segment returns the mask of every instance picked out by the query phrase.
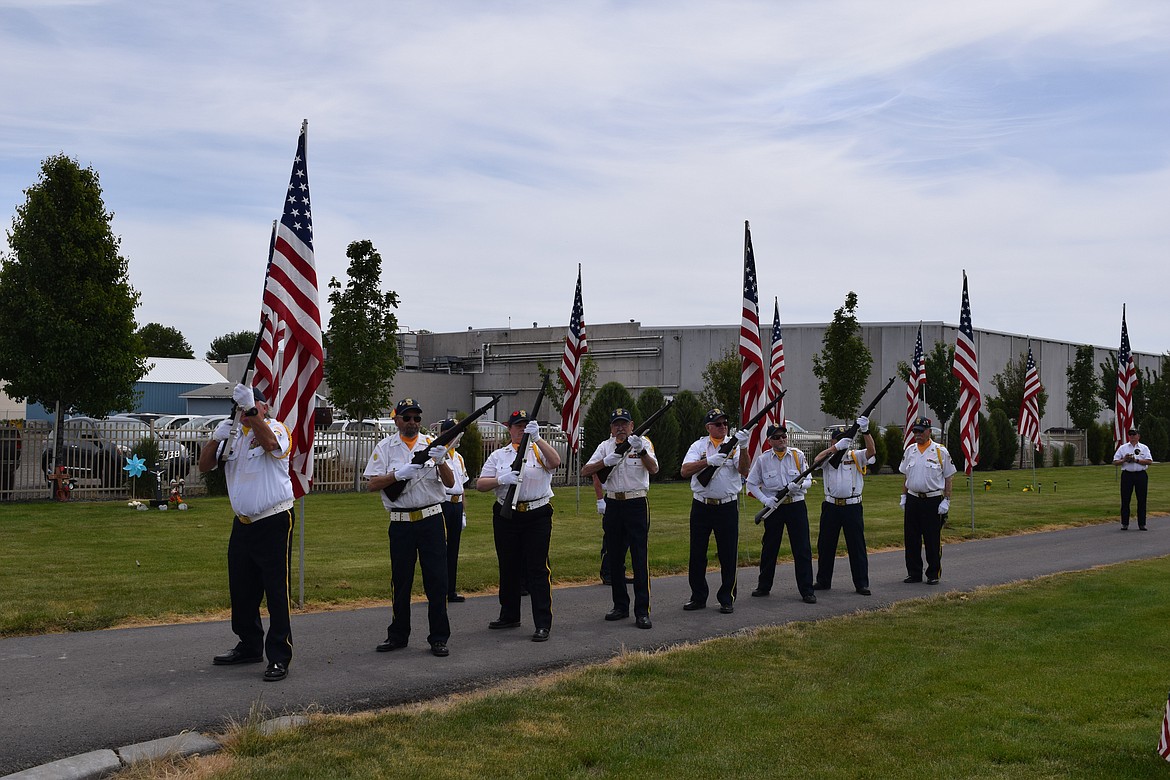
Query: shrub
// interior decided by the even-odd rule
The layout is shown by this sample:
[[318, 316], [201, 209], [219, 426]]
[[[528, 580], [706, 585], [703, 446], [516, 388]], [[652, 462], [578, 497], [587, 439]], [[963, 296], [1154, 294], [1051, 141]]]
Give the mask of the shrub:
[[989, 423], [987, 418], [983, 414], [979, 414], [979, 455], [975, 470], [984, 471], [997, 470], [1001, 448], [998, 429]]
[[613, 410], [619, 407], [629, 409], [635, 418], [635, 426], [640, 416], [632, 396], [623, 384], [612, 380], [599, 388], [584, 419], [584, 431], [582, 447], [582, 462], [587, 462], [599, 444], [609, 438], [609, 420]]
[[1166, 418], [1150, 415], [1145, 418], [1140, 426], [1141, 436], [1141, 441], [1148, 446], [1155, 461], [1164, 461], [1170, 458], [1170, 435]]
[[1068, 442], [1063, 445], [1062, 459], [1063, 465], [1070, 466], [1076, 465], [1077, 457], [1076, 447], [1072, 442]]
[[[681, 465], [681, 457], [679, 453], [679, 431], [678, 422], [673, 413], [673, 405], [653, 426], [648, 435], [652, 441], [659, 464], [659, 472], [651, 478], [656, 481], [671, 478], [678, 473]], [[638, 399], [637, 405], [640, 418], [645, 421], [667, 403], [660, 389], [656, 387], [650, 387], [643, 390]]]
[[1049, 449], [1050, 467], [1060, 467], [1062, 464], [1062, 445], [1054, 443]]
[[1050, 447], [1042, 447], [1040, 450], [1035, 452], [1034, 457], [1034, 462], [1035, 468], [1045, 468], [1045, 461]]
[[1086, 429], [1087, 449], [1087, 455], [1089, 462], [1093, 465], [1098, 465], [1104, 462], [1107, 456], [1105, 452], [1108, 435], [1103, 429], [1103, 426], [1095, 422], [1091, 422]]
[[888, 456], [886, 444], [884, 437], [878, 430], [878, 426], [875, 424], [871, 426], [871, 434], [874, 440], [875, 450], [874, 463], [869, 467], [872, 473], [879, 473], [883, 465], [888, 460]]
[[881, 437], [884, 442], [886, 454], [885, 458], [887, 463], [896, 474], [898, 472], [904, 450], [904, 432], [902, 426], [892, 425], [886, 427]]
[[[131, 450], [131, 454], [142, 459], [146, 465], [146, 471], [139, 477], [129, 479], [129, 484], [134, 497], [139, 498], [154, 499], [156, 495], [156, 490], [159, 486], [158, 478], [154, 471], [159, 468], [160, 454], [160, 448], [157, 441], [152, 437], [144, 437], [137, 442]], [[128, 472], [123, 472], [124, 477]]]
[[[481, 471], [484, 459], [482, 435], [479, 430], [477, 423], [472, 423], [464, 432], [457, 450], [464, 460], [464, 464], [469, 478], [474, 480]], [[466, 413], [460, 412], [456, 418], [460, 420], [466, 417]]]
[[1019, 437], [1016, 428], [1002, 409], [995, 409], [988, 418], [988, 426], [995, 428], [998, 448], [995, 458], [994, 468], [998, 470], [1006, 470], [1014, 467], [1016, 458], [1019, 451]]

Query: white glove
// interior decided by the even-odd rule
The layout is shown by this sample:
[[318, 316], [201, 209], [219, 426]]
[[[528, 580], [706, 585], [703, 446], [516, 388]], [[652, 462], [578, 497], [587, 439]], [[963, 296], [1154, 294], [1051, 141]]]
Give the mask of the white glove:
[[938, 514], [942, 515], [948, 513], [950, 504], [949, 499], [943, 498], [939, 505], [938, 510]]
[[255, 406], [254, 394], [252, 388], [238, 383], [232, 391], [232, 397], [238, 407], [244, 410], [248, 410]]
[[907, 499], [907, 495], [904, 493], [900, 495], [900, 500], [899, 504], [901, 508], [905, 509]]
[[707, 465], [718, 469], [727, 461], [728, 456], [718, 451], [715, 453], [707, 457]]
[[436, 465], [443, 463], [448, 458], [449, 453], [446, 447], [440, 445], [431, 447], [428, 451], [428, 456], [433, 460]]
[[630, 452], [636, 455], [641, 453], [645, 448], [645, 440], [640, 436], [636, 435], [632, 435], [628, 437], [627, 441], [630, 446]]
[[620, 463], [623, 460], [624, 456], [616, 452], [612, 452], [603, 457], [603, 462], [605, 466], [614, 467]]
[[606, 507], [606, 502], [604, 498], [599, 498], [596, 503], [597, 509], [598, 514], [604, 515]]
[[216, 441], [224, 441], [229, 438], [233, 423], [232, 419], [229, 418], [222, 421], [214, 430], [212, 434], [212, 439]]
[[787, 487], [790, 494], [802, 494], [805, 489], [801, 482], [793, 481], [788, 484]]
[[518, 484], [519, 480], [519, 476], [517, 472], [511, 471], [507, 471], [497, 476], [497, 483], [501, 486], [509, 486]]
[[402, 482], [416, 477], [422, 469], [421, 465], [412, 463], [408, 463], [393, 470], [395, 481]]
[[465, 512], [462, 516], [462, 528], [465, 529], [467, 525], [467, 517]]
[[869, 418], [865, 416], [861, 416], [856, 419], [859, 431], [863, 434], [868, 433], [869, 429]]
[[776, 508], [779, 504], [779, 500], [773, 495], [765, 495], [761, 500], [762, 504], [768, 509], [772, 509]]
[[741, 429], [734, 434], [734, 436], [739, 446], [746, 447], [750, 441], [751, 435], [750, 431]]
[[539, 427], [539, 422], [532, 420], [527, 423], [524, 432], [530, 437], [530, 441], [534, 444], [541, 439]]
[[852, 440], [842, 437], [834, 446], [835, 450], [842, 451], [849, 449], [852, 444]]

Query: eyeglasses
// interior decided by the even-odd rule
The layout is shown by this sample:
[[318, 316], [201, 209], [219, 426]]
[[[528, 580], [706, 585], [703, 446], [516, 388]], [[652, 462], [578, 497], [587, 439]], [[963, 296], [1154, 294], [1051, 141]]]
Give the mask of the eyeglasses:
[[421, 422], [422, 418], [420, 415], [398, 415], [398, 419], [407, 422]]
[[780, 434], [775, 434], [769, 437], [772, 440], [776, 440], [783, 439], [788, 437], [788, 433], [778, 433]]

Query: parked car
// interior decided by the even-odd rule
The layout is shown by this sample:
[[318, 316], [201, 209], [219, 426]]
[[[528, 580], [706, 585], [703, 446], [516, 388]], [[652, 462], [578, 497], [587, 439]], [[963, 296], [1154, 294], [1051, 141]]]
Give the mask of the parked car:
[[229, 416], [225, 414], [205, 415], [193, 418], [173, 429], [173, 439], [183, 445], [193, 457], [197, 457], [202, 446], [210, 437], [215, 428]]
[[169, 437], [173, 438], [173, 431], [198, 416], [189, 414], [172, 414], [161, 416], [154, 420], [152, 424], [156, 432], [165, 437]]
[[[122, 484], [126, 476], [124, 466], [134, 447], [143, 439], [152, 438], [152, 430], [148, 424], [130, 417], [113, 417], [103, 420], [80, 416], [71, 418], [63, 422], [63, 454], [59, 465], [65, 466], [71, 475], [79, 479], [97, 479], [103, 487], [114, 487]], [[184, 477], [191, 467], [191, 456], [183, 446], [175, 442], [157, 439], [160, 452], [160, 466], [167, 480]], [[53, 430], [42, 454], [42, 471], [49, 474], [57, 434]]]
[[392, 420], [368, 419], [361, 420], [335, 419], [328, 427], [314, 434], [314, 469], [321, 468], [326, 474], [331, 467], [348, 472], [353, 469], [363, 470], [377, 443], [387, 436], [397, 432], [397, 428]]

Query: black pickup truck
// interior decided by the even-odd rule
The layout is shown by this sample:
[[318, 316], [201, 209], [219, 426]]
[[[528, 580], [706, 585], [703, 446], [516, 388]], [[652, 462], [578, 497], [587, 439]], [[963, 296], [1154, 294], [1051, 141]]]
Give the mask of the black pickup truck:
[[22, 429], [5, 421], [0, 421], [0, 500], [10, 499], [15, 485], [15, 474], [20, 465], [22, 449]]

